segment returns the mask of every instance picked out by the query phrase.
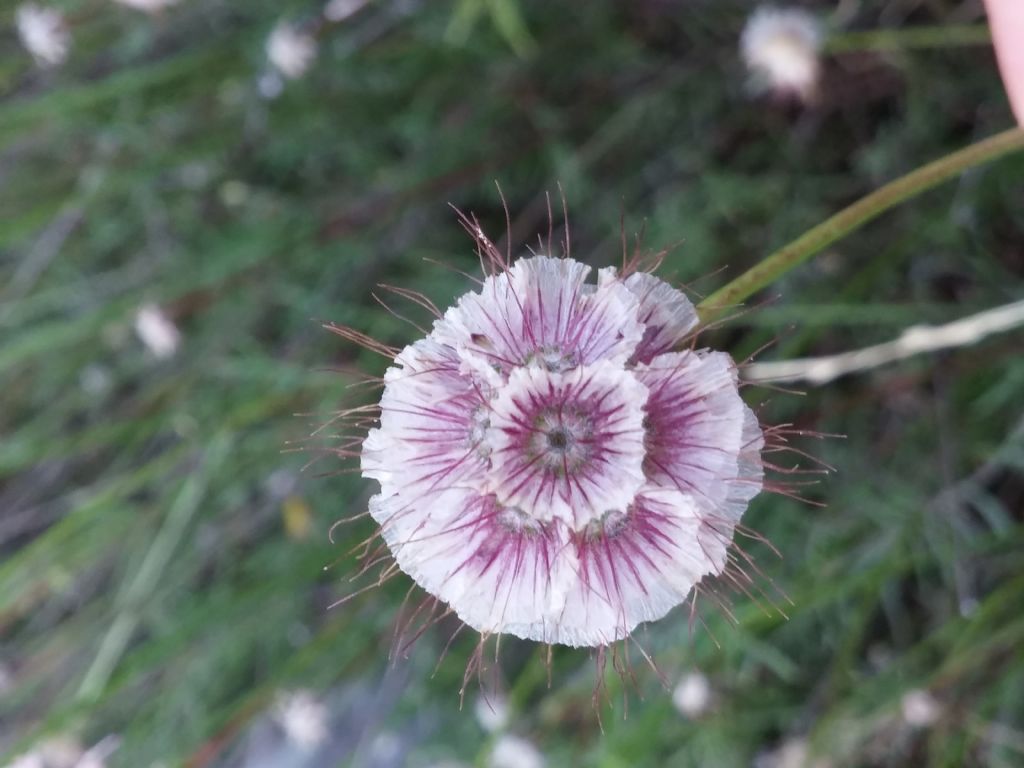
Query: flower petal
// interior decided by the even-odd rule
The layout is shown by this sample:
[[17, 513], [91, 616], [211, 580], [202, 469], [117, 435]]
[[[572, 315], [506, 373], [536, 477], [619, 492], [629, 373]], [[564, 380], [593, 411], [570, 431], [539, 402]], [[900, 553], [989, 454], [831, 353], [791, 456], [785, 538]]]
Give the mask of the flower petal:
[[608, 509], [625, 508], [644, 481], [642, 466], [644, 454], [643, 407], [648, 395], [645, 388], [630, 372], [604, 361], [563, 373], [553, 373], [535, 365], [514, 370], [492, 404], [491, 427], [491, 487], [503, 504], [518, 507], [541, 522], [558, 518], [577, 528]]
[[639, 301], [638, 319], [645, 325], [644, 334], [634, 353], [633, 360], [642, 363], [648, 363], [657, 355], [668, 352], [684, 343], [689, 333], [698, 323], [698, 316], [695, 307], [685, 295], [664, 281], [648, 273], [636, 272], [625, 278], [624, 285]]
[[385, 492], [424, 493], [462, 484], [482, 483], [490, 449], [484, 441], [487, 424], [485, 393], [471, 381], [459, 374], [460, 361], [454, 351], [427, 338], [405, 348], [385, 375], [385, 388], [381, 401], [380, 427], [370, 431], [363, 446], [362, 469], [364, 476], [377, 479]]
[[450, 605], [463, 622], [483, 633], [505, 632], [526, 639], [557, 642], [557, 618], [563, 611], [566, 593], [575, 576], [565, 526], [538, 523], [516, 510], [502, 507], [493, 495], [483, 495], [468, 491], [448, 491], [405, 502], [398, 496], [378, 496], [371, 500], [371, 513], [382, 525], [384, 536], [402, 570], [408, 574], [425, 590]]
[[702, 351], [665, 354], [657, 357], [648, 365], [638, 365], [636, 377], [648, 387], [649, 397], [645, 411], [646, 432], [644, 471], [650, 483], [692, 494], [706, 514], [734, 523], [738, 521], [750, 499], [762, 489], [762, 469], [760, 454], [763, 438], [755, 416], [739, 397], [735, 365], [726, 353]]
[[432, 334], [438, 341], [459, 349], [461, 354], [480, 358], [506, 376], [514, 367], [533, 363], [560, 372], [603, 359], [624, 364], [643, 335], [643, 327], [637, 319], [637, 299], [620, 283], [615, 281], [599, 286], [585, 284], [590, 267], [572, 260], [539, 256], [520, 260], [506, 273], [487, 278], [480, 292], [467, 294], [436, 323]]
[[613, 512], [572, 536], [578, 565], [578, 578], [566, 601], [566, 608], [559, 620], [561, 643], [580, 646], [606, 645], [627, 636], [641, 622], [657, 620], [684, 600], [705, 575], [722, 572], [726, 563], [726, 543], [718, 537], [703, 537], [701, 533], [704, 523], [693, 497], [673, 489], [645, 487], [626, 511]]

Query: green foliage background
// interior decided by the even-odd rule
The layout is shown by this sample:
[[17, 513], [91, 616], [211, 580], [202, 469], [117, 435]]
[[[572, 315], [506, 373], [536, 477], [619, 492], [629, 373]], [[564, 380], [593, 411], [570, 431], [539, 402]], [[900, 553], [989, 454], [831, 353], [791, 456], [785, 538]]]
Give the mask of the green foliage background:
[[[466, 288], [476, 255], [449, 206], [475, 213], [496, 240], [506, 231], [496, 180], [510, 208], [517, 252], [549, 228], [545, 191], [566, 191], [575, 257], [600, 266], [620, 259], [620, 219], [653, 249], [674, 245], [662, 273], [706, 293], [825, 216], [895, 176], [1011, 124], [989, 48], [937, 35], [926, 48], [900, 48], [900, 30], [981, 21], [980, 3], [943, 0], [864, 0], [840, 20], [829, 2], [805, 4], [848, 30], [893, 30], [886, 52], [871, 50], [871, 34], [828, 59], [821, 97], [807, 108], [749, 95], [736, 41], [752, 5], [736, 0], [374, 2], [347, 22], [322, 29], [314, 67], [274, 100], [260, 97], [266, 36], [279, 18], [313, 19], [316, 2], [187, 0], [152, 18], [103, 0], [66, 0], [75, 40], [69, 62], [53, 72], [36, 69], [13, 35], [14, 3], [0, 7], [0, 658], [0, 754], [11, 759], [39, 738], [74, 732], [86, 745], [119, 734], [111, 766], [239, 765], [246, 740], [282, 691], [311, 687], [331, 702], [338, 750], [318, 765], [373, 765], [381, 733], [400, 746], [395, 764], [485, 763], [491, 740], [457, 695], [475, 639], [463, 632], [431, 675], [453, 625], [441, 623], [389, 672], [386, 652], [408, 583], [398, 580], [332, 611], [327, 606], [350, 591], [351, 547], [373, 530], [363, 522], [326, 537], [333, 521], [362, 510], [372, 489], [329, 454], [282, 452], [359, 396], [355, 372], [381, 373], [386, 362], [321, 330], [321, 320], [348, 324], [400, 347], [417, 333], [372, 301], [378, 282], [421, 290], [442, 307]], [[824, 508], [776, 496], [756, 499], [747, 520], [781, 551], [747, 543], [768, 578], [791, 598], [784, 617], [736, 594], [736, 625], [709, 603], [691, 637], [684, 609], [638, 635], [671, 684], [694, 667], [710, 677], [715, 707], [697, 722], [682, 718], [634, 649], [635, 687], [625, 716], [619, 679], [610, 673], [602, 734], [592, 704], [595, 661], [585, 653], [556, 649], [551, 687], [537, 649], [509, 639], [496, 670], [514, 709], [510, 730], [534, 741], [554, 766], [744, 766], [797, 737], [831, 765], [1020, 765], [1024, 760], [1024, 334], [1016, 331], [964, 349], [915, 359], [797, 396], [750, 390], [765, 419], [847, 437], [797, 443], [839, 470], [806, 493]], [[823, 354], [890, 339], [911, 323], [950, 320], [1024, 294], [1024, 157], [977, 170], [888, 214], [775, 285], [768, 304], [706, 337], [740, 359], [774, 339], [763, 359]], [[175, 358], [157, 361], [132, 334], [134, 311], [147, 301], [160, 304], [180, 327], [184, 342]], [[903, 722], [900, 701], [909, 690], [928, 690], [941, 707], [937, 723], [916, 729]], [[311, 529], [285, 529], [285, 509]]]

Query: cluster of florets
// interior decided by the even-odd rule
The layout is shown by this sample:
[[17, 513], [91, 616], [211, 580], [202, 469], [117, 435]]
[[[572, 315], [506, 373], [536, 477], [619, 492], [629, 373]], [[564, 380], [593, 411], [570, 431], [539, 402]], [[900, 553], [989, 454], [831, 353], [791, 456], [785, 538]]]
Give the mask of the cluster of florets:
[[763, 434], [754, 415], [739, 396], [736, 366], [727, 354], [694, 347], [697, 312], [685, 295], [649, 272], [599, 269], [596, 284], [587, 281], [591, 268], [572, 259], [535, 256], [503, 266], [436, 320], [430, 334], [399, 352], [385, 375], [377, 428], [371, 429], [361, 448], [362, 474], [381, 483], [368, 508], [400, 569], [482, 634], [508, 633], [525, 639], [576, 646], [605, 646], [628, 635], [639, 623], [658, 619], [689, 596], [704, 577], [724, 571], [733, 534], [749, 500], [761, 490]]
[[757, 9], [749, 18], [743, 30], [740, 45], [741, 55], [752, 76], [752, 86], [759, 91], [770, 91], [782, 96], [793, 95], [804, 101], [813, 101], [818, 92], [822, 71], [821, 53], [825, 40], [824, 29], [815, 16], [799, 8], [777, 8], [768, 6]]

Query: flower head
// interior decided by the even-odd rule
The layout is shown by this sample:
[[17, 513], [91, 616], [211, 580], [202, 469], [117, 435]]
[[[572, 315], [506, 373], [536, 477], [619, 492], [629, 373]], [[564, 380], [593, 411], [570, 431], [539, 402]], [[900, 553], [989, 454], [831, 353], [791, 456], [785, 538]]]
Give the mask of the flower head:
[[762, 489], [762, 432], [753, 413], [739, 397], [736, 367], [728, 354], [691, 347], [698, 314], [684, 294], [647, 272], [606, 268], [590, 283], [591, 268], [570, 258], [535, 256], [508, 265], [481, 234], [497, 265], [494, 273], [437, 319], [429, 335], [398, 352], [385, 375], [377, 427], [370, 430], [361, 447], [362, 473], [381, 485], [368, 508], [399, 567], [482, 635], [505, 633], [532, 640], [576, 646], [605, 646], [627, 636], [639, 623], [658, 619], [686, 599], [703, 578], [726, 569], [728, 545], [748, 501]]
[[329, 732], [328, 720], [329, 713], [325, 705], [310, 691], [301, 690], [282, 694], [278, 699], [275, 706], [275, 719], [284, 732], [288, 740], [304, 751], [312, 751], [325, 742]]
[[901, 698], [901, 711], [904, 722], [911, 727], [924, 728], [934, 725], [942, 716], [942, 705], [932, 694], [925, 690], [919, 689], [911, 689]]
[[275, 26], [266, 42], [266, 54], [271, 65], [283, 76], [290, 79], [298, 79], [304, 75], [316, 57], [317, 47], [315, 38], [289, 22], [281, 21]]
[[63, 16], [59, 11], [33, 3], [24, 3], [17, 8], [15, 22], [18, 35], [25, 48], [32, 56], [37, 64], [42, 67], [54, 67], [60, 65], [67, 57], [71, 43], [70, 33]]
[[819, 22], [804, 10], [763, 7], [756, 10], [748, 20], [741, 36], [741, 53], [745, 63], [753, 75], [755, 87], [772, 90], [781, 94], [793, 94], [807, 101], [814, 97], [820, 74], [820, 53], [824, 36]]
[[154, 356], [160, 359], [171, 358], [177, 351], [181, 342], [181, 334], [177, 327], [158, 305], [152, 304], [147, 304], [140, 307], [135, 314], [134, 327], [138, 337]]
[[677, 710], [684, 716], [691, 719], [697, 719], [706, 714], [712, 705], [712, 690], [708, 678], [703, 674], [697, 671], [691, 671], [682, 677], [672, 692], [672, 701]]

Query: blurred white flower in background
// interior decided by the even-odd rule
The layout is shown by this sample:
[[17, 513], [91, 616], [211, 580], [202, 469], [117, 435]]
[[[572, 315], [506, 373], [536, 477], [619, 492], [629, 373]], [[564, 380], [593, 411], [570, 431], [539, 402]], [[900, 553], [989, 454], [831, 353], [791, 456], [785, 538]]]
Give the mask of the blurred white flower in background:
[[54, 67], [62, 63], [67, 57], [71, 42], [70, 32], [61, 13], [56, 10], [33, 3], [25, 3], [17, 8], [15, 20], [18, 35], [25, 49], [31, 54], [38, 65], [44, 67]]
[[278, 699], [275, 709], [274, 718], [289, 740], [302, 749], [310, 751], [324, 743], [328, 734], [327, 718], [328, 714], [326, 707], [309, 691], [302, 690], [284, 694]]
[[507, 726], [509, 719], [509, 711], [507, 701], [503, 695], [496, 693], [488, 693], [477, 698], [474, 705], [474, 713], [479, 724], [486, 732], [494, 732], [502, 730]]
[[680, 713], [689, 719], [695, 719], [705, 714], [710, 708], [712, 697], [711, 687], [707, 677], [701, 673], [695, 671], [684, 675], [674, 689], [672, 695], [673, 704]]
[[273, 29], [266, 43], [266, 55], [271, 65], [282, 75], [290, 79], [297, 79], [303, 76], [316, 57], [318, 44], [312, 35], [285, 21], [280, 21]]
[[172, 5], [176, 4], [180, 0], [114, 0], [116, 3], [138, 10], [150, 13], [156, 13]]
[[5, 768], [105, 768], [109, 757], [119, 748], [121, 741], [120, 736], [109, 734], [86, 751], [79, 740], [72, 736], [57, 736], [44, 741], [31, 751], [20, 756], [11, 763], [6, 764]]
[[752, 73], [755, 87], [761, 90], [772, 90], [782, 94], [793, 94], [806, 101], [814, 98], [820, 75], [820, 54], [824, 39], [822, 27], [814, 16], [804, 10], [763, 7], [756, 10], [748, 20], [742, 34], [740, 47], [743, 60]]
[[491, 768], [543, 768], [545, 764], [544, 757], [532, 743], [520, 737], [506, 734], [498, 738], [491, 752], [487, 765]]
[[356, 13], [367, 4], [368, 0], [330, 0], [324, 9], [323, 14], [326, 19], [331, 22], [339, 22]]
[[906, 692], [901, 700], [901, 710], [903, 718], [907, 725], [917, 728], [925, 728], [935, 724], [942, 714], [941, 706], [934, 696], [927, 691], [917, 689]]
[[181, 343], [181, 335], [174, 323], [167, 316], [158, 305], [148, 304], [139, 308], [135, 316], [134, 328], [138, 337], [154, 356], [160, 359], [169, 358], [175, 354]]

